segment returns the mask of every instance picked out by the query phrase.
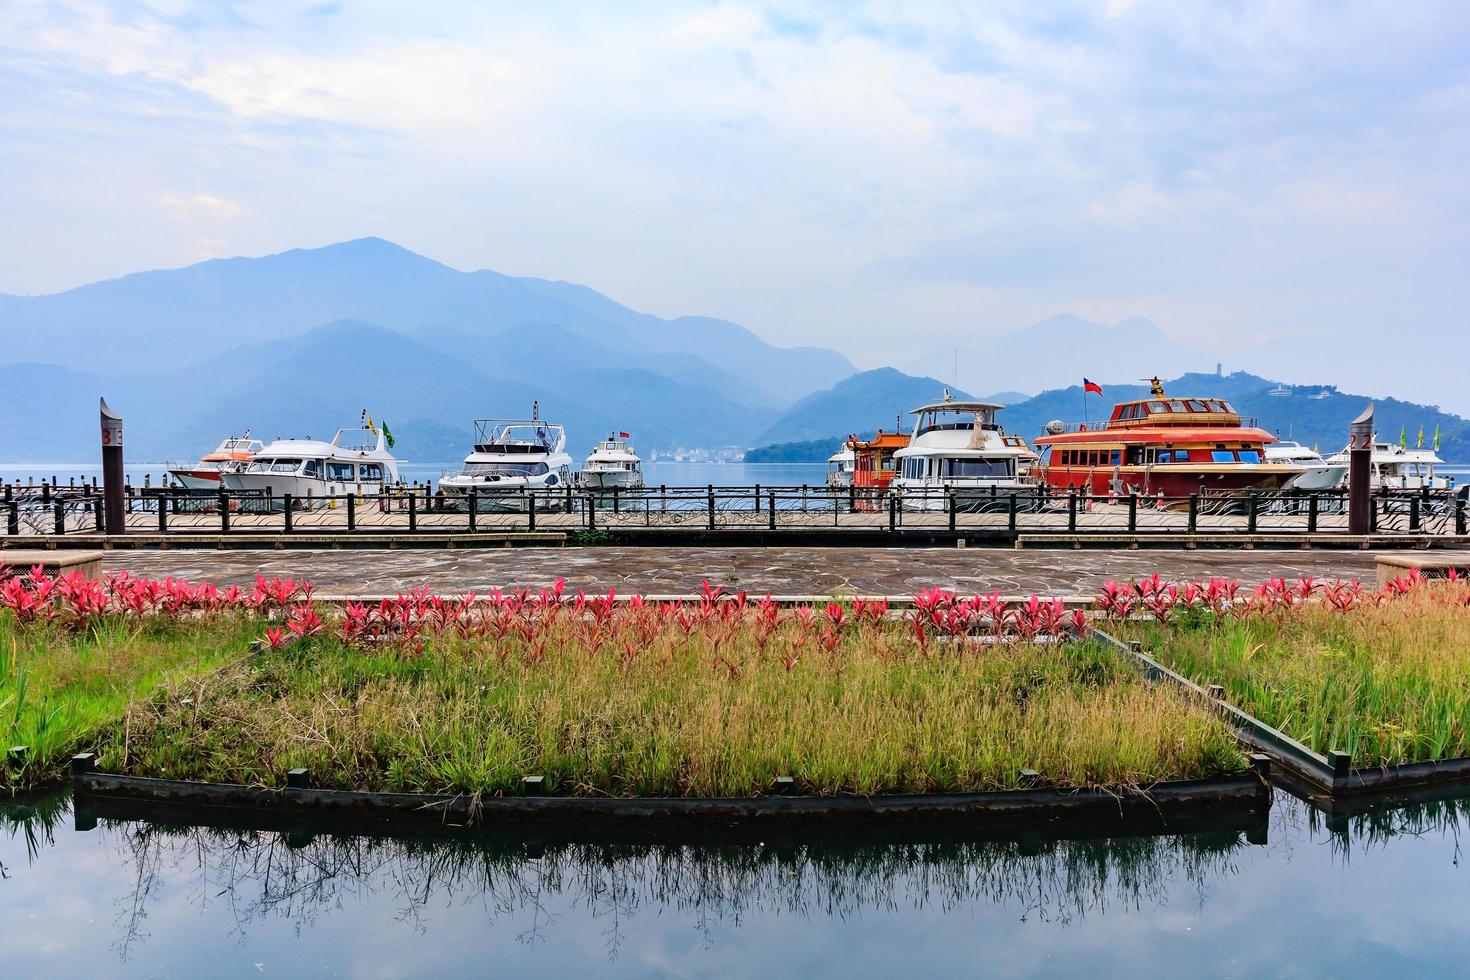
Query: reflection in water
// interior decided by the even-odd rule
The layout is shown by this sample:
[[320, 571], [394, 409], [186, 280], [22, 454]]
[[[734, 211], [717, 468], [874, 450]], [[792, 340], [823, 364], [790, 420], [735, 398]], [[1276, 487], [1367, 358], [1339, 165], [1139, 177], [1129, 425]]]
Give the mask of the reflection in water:
[[[1470, 801], [1449, 799], [1331, 819], [1278, 796], [1268, 846], [1252, 847], [1237, 832], [1103, 841], [800, 846], [539, 845], [300, 835], [104, 820], [88, 833], [72, 831], [69, 801], [56, 797], [0, 810], [0, 922], [25, 910], [26, 878], [33, 890], [96, 899], [97, 946], [142, 972], [161, 972], [159, 962], [178, 968], [185, 953], [263, 958], [292, 946], [326, 942], [329, 956], [341, 952], [329, 937], [394, 930], [427, 937], [464, 957], [449, 968], [475, 963], [478, 942], [504, 957], [517, 946], [537, 948], [536, 956], [575, 963], [592, 928], [591, 957], [616, 960], [658, 938], [691, 933], [710, 957], [764, 943], [792, 918], [813, 942], [842, 945], [847, 928], [927, 929], [951, 916], [993, 924], [973, 934], [993, 941], [1028, 922], [1027, 936], [1096, 955], [1095, 937], [1134, 925], [1121, 947], [1193, 959], [1198, 949], [1166, 954], [1184, 921], [1234, 935], [1246, 923], [1281, 931], [1281, 945], [1295, 949], [1302, 929], [1337, 920], [1365, 895], [1402, 907], [1454, 909], [1461, 887], [1440, 876], [1438, 894], [1424, 884], [1439, 861], [1458, 863], [1460, 825], [1470, 817]], [[1251, 963], [1220, 960], [1221, 972], [1251, 973]], [[1465, 953], [1441, 938], [1442, 957]], [[1396, 887], [1384, 877], [1387, 867], [1405, 882]], [[1149, 941], [1139, 939], [1138, 922], [1150, 924]], [[79, 952], [70, 963], [85, 970], [89, 961]], [[1347, 875], [1355, 861], [1365, 866], [1355, 879]]]

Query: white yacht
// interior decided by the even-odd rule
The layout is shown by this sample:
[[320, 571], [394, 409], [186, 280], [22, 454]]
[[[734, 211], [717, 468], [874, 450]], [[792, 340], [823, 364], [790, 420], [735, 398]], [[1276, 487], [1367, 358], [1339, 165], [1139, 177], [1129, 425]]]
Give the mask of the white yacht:
[[1280, 463], [1310, 468], [1324, 466], [1324, 459], [1316, 450], [1290, 440], [1278, 440], [1277, 442], [1265, 444], [1263, 457], [1264, 463]]
[[247, 429], [243, 436], [226, 438], [212, 451], [206, 454], [196, 463], [169, 463], [168, 474], [179, 485], [190, 490], [219, 490], [223, 485], [222, 474], [244, 470], [263, 446], [262, 440], [250, 439]]
[[459, 473], [441, 477], [440, 487], [447, 498], [466, 498], [475, 491], [480, 509], [494, 509], [501, 504], [511, 508], [521, 508], [522, 502], [496, 501], [496, 497], [518, 495], [528, 490], [559, 489], [570, 483], [572, 460], [565, 450], [566, 437], [563, 426], [540, 420], [538, 404], [534, 404], [531, 419], [484, 419], [475, 421], [476, 435], [473, 450], [466, 456]]
[[1034, 498], [1036, 488], [1020, 479], [1019, 468], [1035, 456], [1029, 449], [1008, 439], [994, 417], [1002, 405], [987, 402], [955, 400], [946, 388], [943, 400], [911, 410], [917, 419], [909, 445], [893, 453], [898, 469], [889, 489], [902, 495], [905, 509], [943, 510], [947, 506], [946, 495], [954, 497], [956, 509], [971, 510], [1007, 505], [1010, 494], [1021, 493]]
[[[1374, 441], [1370, 459], [1370, 487], [1374, 490], [1444, 490], [1454, 488], [1454, 479], [1435, 475], [1435, 467], [1445, 463], [1434, 451], [1421, 448], [1411, 449], [1397, 444]], [[1349, 454], [1345, 448], [1292, 480], [1287, 488], [1297, 490], [1341, 490], [1346, 488], [1348, 480]]]
[[625, 432], [618, 432], [599, 442], [585, 460], [580, 476], [581, 486], [590, 489], [637, 489], [644, 487], [644, 478], [641, 468], [641, 461], [627, 441], [631, 437]]
[[852, 446], [850, 441], [845, 441], [841, 449], [829, 457], [827, 461], [828, 467], [826, 481], [828, 486], [835, 489], [845, 489], [853, 484], [853, 478], [856, 465], [856, 453]]
[[279, 439], [261, 447], [243, 470], [221, 474], [226, 489], [262, 491], [268, 489], [276, 496], [290, 494], [299, 499], [353, 495], [376, 494], [400, 483], [397, 460], [385, 446], [386, 433], [381, 430], [351, 428], [338, 430], [331, 442], [309, 439]]

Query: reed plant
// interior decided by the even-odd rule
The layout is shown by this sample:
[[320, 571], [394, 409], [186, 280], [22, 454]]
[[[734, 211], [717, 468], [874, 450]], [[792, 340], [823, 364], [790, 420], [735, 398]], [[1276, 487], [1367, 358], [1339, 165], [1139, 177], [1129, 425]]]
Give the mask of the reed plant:
[[1356, 768], [1470, 757], [1470, 586], [1462, 581], [1428, 582], [1408, 576], [1375, 593], [1352, 583], [1268, 583], [1249, 597], [1212, 607], [1207, 601], [1121, 619], [1111, 629], [1143, 642], [1156, 657], [1202, 684], [1222, 684], [1231, 703], [1318, 751], [1350, 751]]

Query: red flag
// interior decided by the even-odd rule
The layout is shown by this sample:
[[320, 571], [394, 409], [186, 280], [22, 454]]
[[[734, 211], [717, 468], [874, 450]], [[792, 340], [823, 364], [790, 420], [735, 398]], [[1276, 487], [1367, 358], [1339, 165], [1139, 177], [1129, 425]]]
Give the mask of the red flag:
[[630, 438], [630, 434], [627, 432], [619, 432], [619, 438], [626, 439]]
[[1084, 393], [1092, 393], [1102, 397], [1103, 391], [1101, 387], [1088, 379], [1084, 378]]

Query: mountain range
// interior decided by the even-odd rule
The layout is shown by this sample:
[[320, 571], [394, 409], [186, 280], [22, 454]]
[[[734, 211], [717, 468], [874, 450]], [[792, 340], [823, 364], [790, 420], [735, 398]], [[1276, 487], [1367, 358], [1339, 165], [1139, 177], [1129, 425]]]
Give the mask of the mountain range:
[[143, 460], [196, 455], [249, 425], [257, 436], [321, 434], [355, 423], [363, 407], [392, 424], [406, 458], [453, 461], [464, 455], [474, 417], [527, 417], [537, 401], [544, 417], [567, 424], [574, 453], [614, 430], [631, 431], [643, 447], [746, 445], [793, 399], [829, 386], [855, 372], [843, 354], [821, 348], [772, 346], [736, 323], [705, 317], [661, 318], [631, 310], [582, 285], [451, 269], [379, 238], [257, 258], [212, 260], [182, 269], [140, 273], [43, 297], [0, 296], [0, 384], [9, 405], [0, 419], [0, 459], [61, 461], [95, 456], [95, 399], [101, 393], [127, 420], [130, 457]]
[[[62, 463], [97, 459], [97, 396], [125, 416], [130, 460], [191, 459], [248, 426], [256, 437], [329, 435], [355, 423], [364, 408], [392, 425], [402, 459], [452, 465], [465, 454], [475, 417], [526, 417], [537, 404], [543, 418], [566, 424], [574, 457], [611, 431], [630, 431], [639, 450], [801, 443], [834, 446], [850, 433], [909, 424], [905, 412], [955, 386], [955, 351], [933, 351], [903, 371], [888, 367], [859, 372], [843, 354], [823, 348], [773, 345], [737, 323], [695, 315], [667, 319], [633, 310], [583, 285], [488, 271], [462, 272], [376, 237], [259, 257], [211, 260], [179, 269], [143, 272], [43, 296], [0, 295], [0, 461]], [[1174, 342], [1142, 316], [1108, 326], [1063, 314], [1015, 331], [959, 356], [963, 389], [995, 392], [1008, 428], [1032, 438], [1050, 418], [1076, 416], [1083, 405], [1078, 387], [1045, 390], [1060, 377], [1104, 382], [1110, 400], [1143, 391], [1130, 382], [1140, 374], [1180, 373], [1214, 358]], [[1335, 449], [1362, 396], [1275, 398], [1264, 377], [1236, 375], [1186, 375], [1177, 382], [1195, 393], [1229, 397], [1268, 427]], [[1388, 398], [1379, 402], [1381, 432], [1440, 425], [1446, 458], [1470, 458], [1463, 418]]]

